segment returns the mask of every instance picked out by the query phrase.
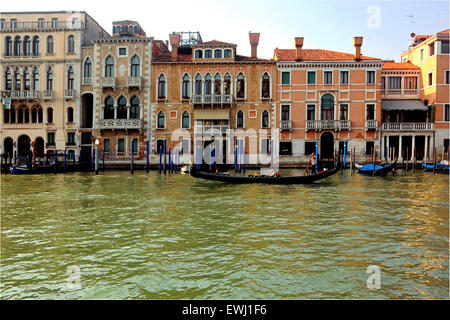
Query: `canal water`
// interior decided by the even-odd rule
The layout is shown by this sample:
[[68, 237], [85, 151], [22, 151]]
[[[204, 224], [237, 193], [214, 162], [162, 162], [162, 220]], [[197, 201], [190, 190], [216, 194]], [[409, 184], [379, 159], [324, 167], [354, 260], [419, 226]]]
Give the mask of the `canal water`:
[[[419, 172], [415, 174], [398, 171], [395, 177], [389, 176], [385, 178], [339, 174], [315, 184], [303, 186], [235, 185], [198, 180], [186, 175], [161, 176], [156, 172], [136, 172], [132, 177], [128, 172], [110, 171], [97, 176], [88, 173], [24, 176], [1, 175], [1, 299], [321, 299], [424, 299], [449, 298], [449, 175]], [[367, 283], [369, 266], [378, 266], [380, 271], [380, 290], [368, 290]], [[296, 174], [292, 171], [283, 174]]]

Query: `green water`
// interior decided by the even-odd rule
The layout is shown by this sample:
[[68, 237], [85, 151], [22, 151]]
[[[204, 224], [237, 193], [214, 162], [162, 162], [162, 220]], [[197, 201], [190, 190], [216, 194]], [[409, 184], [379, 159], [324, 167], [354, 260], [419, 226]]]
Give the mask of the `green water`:
[[[313, 185], [304, 186], [233, 185], [197, 180], [185, 175], [161, 176], [156, 172], [137, 172], [133, 177], [127, 172], [106, 172], [99, 175], [83, 174], [21, 176], [1, 175], [1, 299], [300, 299], [321, 298], [342, 299], [449, 298], [449, 181], [446, 175], [419, 172], [415, 174], [399, 171], [395, 177], [380, 178], [376, 177], [337, 175]], [[374, 291], [367, 289], [367, 266], [378, 265], [381, 271], [381, 289]], [[79, 266], [79, 287], [73, 287], [66, 269]]]

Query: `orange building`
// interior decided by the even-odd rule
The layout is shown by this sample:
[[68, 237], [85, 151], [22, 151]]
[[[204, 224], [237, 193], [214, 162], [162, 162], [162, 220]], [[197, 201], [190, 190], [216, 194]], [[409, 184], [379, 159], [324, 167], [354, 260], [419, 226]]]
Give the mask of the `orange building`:
[[361, 50], [363, 37], [354, 37], [355, 54], [319, 49], [303, 49], [304, 38], [300, 37], [294, 39], [296, 49], [275, 49], [274, 56], [277, 66], [277, 74], [278, 80], [276, 92], [276, 122], [281, 131], [280, 144], [280, 163], [287, 163], [306, 162], [315, 150], [318, 142], [320, 160], [332, 160], [336, 150], [343, 152], [344, 142], [348, 142], [348, 150], [355, 147], [357, 160], [368, 160], [374, 149], [379, 157], [380, 143], [380, 136], [379, 127], [381, 120], [381, 70], [383, 63], [380, 59], [362, 55]]
[[401, 62], [410, 62], [420, 68], [420, 98], [426, 106], [430, 106], [431, 112], [431, 121], [434, 122], [435, 132], [434, 146], [437, 150], [437, 154], [442, 158], [442, 148], [448, 153], [450, 122], [450, 50], [449, 46], [450, 38], [450, 28], [432, 35], [418, 35], [412, 34], [413, 37], [412, 42], [407, 50], [401, 54]]

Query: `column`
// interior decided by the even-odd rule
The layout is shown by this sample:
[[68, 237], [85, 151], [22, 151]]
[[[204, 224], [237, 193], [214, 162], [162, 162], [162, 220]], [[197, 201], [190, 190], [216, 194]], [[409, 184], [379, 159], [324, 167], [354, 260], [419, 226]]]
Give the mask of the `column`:
[[385, 155], [385, 161], [390, 161], [390, 136], [385, 136], [386, 138], [387, 155], [387, 158]]
[[117, 106], [114, 106], [114, 119], [117, 119]]
[[414, 160], [415, 158], [415, 134], [412, 135], [412, 140], [411, 155], [411, 159]]
[[399, 154], [398, 158], [398, 162], [399, 161], [401, 162], [403, 158], [402, 157], [402, 137], [403, 136], [399, 135], [399, 145], [398, 156]]
[[127, 119], [130, 119], [130, 105], [128, 105], [126, 106], [127, 112]]
[[424, 157], [423, 162], [427, 162], [428, 154], [428, 142], [429, 136], [425, 136], [425, 142], [424, 153]]

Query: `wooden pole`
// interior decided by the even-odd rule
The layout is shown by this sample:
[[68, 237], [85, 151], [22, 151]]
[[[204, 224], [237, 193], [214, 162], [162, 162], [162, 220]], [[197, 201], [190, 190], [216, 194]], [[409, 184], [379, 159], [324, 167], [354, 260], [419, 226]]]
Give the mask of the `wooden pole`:
[[407, 146], [406, 151], [406, 172], [408, 172], [409, 162], [409, 150]]
[[413, 162], [413, 173], [415, 173], [416, 169], [416, 157], [417, 151], [418, 150], [414, 149]]
[[374, 177], [375, 173], [375, 147], [373, 147], [372, 150], [372, 156], [373, 168], [373, 172], [372, 174]]
[[353, 156], [352, 149], [350, 149], [350, 176], [352, 176], [352, 173], [353, 169], [352, 171], [353, 165]]
[[433, 151], [433, 174], [435, 174], [436, 160], [436, 149], [434, 146]]

